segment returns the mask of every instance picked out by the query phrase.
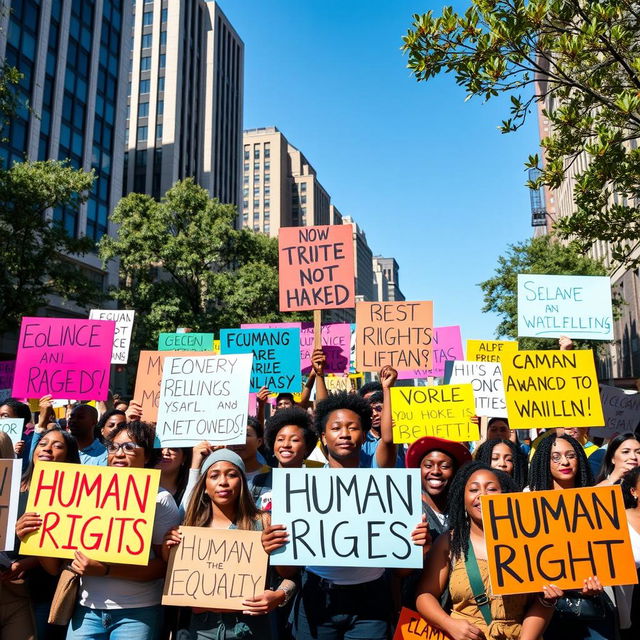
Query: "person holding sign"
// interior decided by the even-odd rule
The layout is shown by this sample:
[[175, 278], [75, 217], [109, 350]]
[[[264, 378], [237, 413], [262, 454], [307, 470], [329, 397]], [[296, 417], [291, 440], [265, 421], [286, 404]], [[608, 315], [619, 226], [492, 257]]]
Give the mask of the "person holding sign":
[[523, 489], [527, 482], [528, 465], [526, 457], [512, 441], [508, 439], [490, 439], [481, 444], [475, 453], [475, 459], [489, 466], [500, 470], [506, 473], [513, 478], [519, 490]]
[[[454, 478], [448, 497], [448, 511], [452, 532], [448, 535], [441, 535], [434, 544], [428, 556], [419, 586], [416, 608], [428, 623], [440, 629], [453, 640], [504, 640], [515, 638], [522, 640], [539, 640], [553, 612], [551, 603], [533, 595], [491, 596], [487, 563], [487, 553], [480, 504], [480, 496], [517, 491], [517, 489], [509, 476], [480, 462], [473, 462], [464, 466]], [[451, 615], [447, 614], [440, 605], [440, 599], [448, 584], [452, 605]]]
[[598, 486], [618, 484], [625, 474], [634, 469], [640, 465], [640, 439], [633, 433], [628, 432], [617, 436], [610, 441], [607, 447], [600, 471], [596, 480]]
[[[5, 398], [0, 405], [0, 418], [23, 418], [25, 427], [31, 422], [32, 417], [30, 409], [28, 405], [19, 401], [14, 398]], [[23, 438], [17, 442], [14, 448], [16, 456], [23, 459], [23, 472], [31, 459], [28, 453], [31, 447], [31, 442], [33, 435], [33, 430], [29, 434], [23, 433]]]
[[[216, 529], [235, 529], [261, 531], [269, 521], [268, 516], [259, 510], [254, 503], [246, 479], [244, 462], [234, 451], [224, 448], [210, 453], [201, 467], [199, 480], [193, 489], [183, 524], [192, 527], [208, 527]], [[293, 582], [285, 579], [276, 590], [266, 590], [255, 597], [246, 598], [242, 603], [246, 608], [242, 613], [193, 607], [189, 633], [194, 640], [212, 640], [216, 638], [253, 638], [268, 640], [272, 637], [270, 619], [265, 615], [288, 602], [293, 592]], [[168, 561], [170, 549], [181, 543], [180, 529], [173, 528], [166, 534], [163, 545], [163, 558]]]

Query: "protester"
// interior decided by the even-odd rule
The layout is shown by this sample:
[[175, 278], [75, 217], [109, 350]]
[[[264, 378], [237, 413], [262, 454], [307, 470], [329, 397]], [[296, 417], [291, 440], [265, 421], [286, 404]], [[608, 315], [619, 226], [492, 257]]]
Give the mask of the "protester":
[[378, 381], [373, 381], [366, 383], [358, 390], [358, 394], [363, 398], [368, 399], [374, 393], [382, 391], [382, 384]]
[[244, 444], [240, 445], [231, 445], [229, 448], [238, 454], [243, 461], [246, 470], [245, 473], [250, 490], [256, 502], [258, 502], [265, 487], [254, 488], [253, 479], [258, 475], [266, 473], [270, 470], [270, 466], [260, 461], [258, 457], [258, 450], [262, 446], [264, 438], [264, 429], [257, 419], [248, 416], [246, 431], [246, 440]]
[[98, 411], [93, 407], [86, 404], [81, 404], [74, 407], [71, 412], [67, 421], [67, 425], [70, 432], [76, 438], [80, 452], [80, 459], [83, 464], [90, 464], [103, 466], [107, 464], [107, 451], [105, 447], [95, 435], [96, 426], [98, 422]]
[[640, 465], [640, 440], [635, 434], [628, 432], [617, 436], [609, 442], [596, 482], [599, 486], [617, 484], [623, 477], [628, 472], [634, 469]]
[[574, 438], [580, 443], [584, 450], [585, 454], [588, 458], [600, 448], [594, 443], [589, 440], [590, 428], [582, 427], [578, 428], [574, 427], [572, 428], [565, 428], [564, 433]]
[[276, 411], [293, 407], [295, 404], [293, 393], [279, 393], [276, 398]]
[[527, 460], [525, 456], [513, 441], [501, 438], [488, 440], [479, 446], [475, 454], [475, 459], [483, 463], [492, 468], [496, 468], [510, 475], [514, 480], [519, 490], [523, 489], [527, 482], [527, 473], [528, 469]]
[[[638, 498], [640, 494], [640, 466], [636, 466], [622, 477], [622, 489], [625, 503], [628, 527], [637, 574], [640, 581], [640, 502]], [[640, 633], [640, 590], [637, 585], [614, 586], [618, 616], [620, 623], [622, 640], [637, 640]]]
[[112, 431], [120, 424], [127, 422], [125, 411], [117, 409], [113, 409], [103, 414], [96, 425], [94, 432], [94, 437], [102, 443], [109, 439]]
[[593, 478], [583, 449], [579, 442], [569, 435], [557, 436], [554, 432], [540, 441], [532, 458], [529, 471], [529, 489], [533, 491], [538, 490], [563, 489], [592, 486]]
[[192, 459], [192, 448], [182, 448], [164, 447], [158, 451], [160, 455], [155, 467], [161, 471], [160, 486], [171, 494], [177, 506], [180, 507], [183, 496], [187, 487], [189, 476], [189, 472]]
[[23, 459], [22, 469], [25, 470], [29, 463], [30, 459], [29, 453], [31, 449], [31, 441], [33, 436], [33, 432], [26, 434], [27, 425], [31, 422], [32, 418], [31, 411], [28, 405], [13, 398], [5, 398], [0, 405], [0, 418], [9, 418], [18, 419], [20, 418], [24, 420], [23, 433], [23, 437], [15, 444], [14, 449], [16, 456]]
[[12, 459], [16, 457], [13, 444], [11, 439], [7, 432], [0, 432], [0, 459]]

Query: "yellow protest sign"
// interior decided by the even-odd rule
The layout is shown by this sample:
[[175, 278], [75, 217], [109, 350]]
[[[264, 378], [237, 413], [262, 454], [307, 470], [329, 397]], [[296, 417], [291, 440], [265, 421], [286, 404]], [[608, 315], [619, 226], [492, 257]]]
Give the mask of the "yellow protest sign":
[[518, 350], [518, 345], [517, 341], [488, 340], [467, 340], [466, 361], [472, 361], [495, 362], [501, 362], [504, 355], [512, 353]]
[[503, 378], [508, 415], [511, 428], [596, 427], [605, 424], [594, 362], [593, 352], [589, 350], [566, 351], [554, 350], [536, 351], [522, 351], [510, 354], [502, 360]]
[[24, 555], [68, 558], [73, 558], [75, 550], [79, 550], [90, 558], [99, 561], [140, 565], [148, 565], [160, 473], [157, 469], [124, 468], [49, 462], [39, 462], [34, 469], [26, 511], [39, 513], [43, 521], [39, 530], [27, 536], [20, 546], [20, 553]]
[[471, 422], [470, 418], [475, 414], [473, 388], [471, 384], [460, 384], [456, 385], [448, 385], [413, 387], [395, 387], [391, 389], [393, 428], [393, 439], [395, 443], [410, 443], [422, 437], [433, 436], [458, 441], [471, 441], [480, 439], [478, 425]]

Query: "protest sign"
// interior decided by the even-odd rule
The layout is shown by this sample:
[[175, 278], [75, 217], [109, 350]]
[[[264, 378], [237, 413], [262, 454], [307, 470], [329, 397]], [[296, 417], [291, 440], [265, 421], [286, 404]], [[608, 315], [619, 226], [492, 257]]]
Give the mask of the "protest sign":
[[445, 365], [446, 361], [462, 360], [464, 356], [462, 348], [461, 335], [459, 326], [443, 327], [435, 328], [432, 341], [433, 349], [433, 366], [430, 370], [424, 369], [417, 369], [406, 371], [399, 371], [398, 376], [398, 380], [443, 376], [445, 372]]
[[447, 362], [447, 382], [451, 384], [461, 384], [468, 383], [472, 384], [475, 404], [475, 415], [480, 416], [507, 418], [507, 414], [502, 372], [502, 365], [498, 362], [454, 361], [456, 362]]
[[178, 356], [200, 356], [203, 352], [195, 351], [191, 352], [173, 351], [140, 351], [133, 400], [142, 406], [142, 420], [150, 422], [157, 422], [157, 418], [160, 401], [160, 389], [164, 362], [167, 357]]
[[20, 553], [26, 555], [65, 558], [73, 558], [76, 549], [97, 561], [141, 565], [148, 565], [160, 474], [160, 470], [123, 467], [110, 467], [50, 462], [39, 462], [35, 467], [30, 487], [26, 512], [35, 512], [41, 516], [42, 524], [39, 530], [27, 536], [20, 545]]
[[504, 355], [514, 352], [518, 350], [518, 345], [517, 341], [488, 340], [467, 340], [467, 347], [466, 352], [468, 361], [501, 362]]
[[596, 487], [488, 495], [481, 497], [482, 516], [487, 549], [490, 580], [493, 595], [502, 595], [540, 592], [542, 585], [551, 583], [562, 589], [581, 589], [585, 578], [597, 575], [602, 585], [607, 586], [638, 583], [622, 494], [620, 486]]
[[15, 542], [15, 526], [18, 513], [20, 484], [21, 478], [21, 460], [17, 459], [0, 459], [0, 551], [13, 551]]
[[502, 369], [509, 422], [512, 429], [529, 428], [577, 427], [600, 426], [604, 424], [604, 420], [592, 350], [561, 351], [557, 350], [514, 352], [502, 360]]
[[111, 364], [126, 364], [128, 361], [129, 350], [135, 311], [131, 310], [104, 310], [92, 309], [90, 311], [89, 318], [95, 320], [110, 320], [116, 322], [114, 337]]
[[199, 607], [241, 611], [245, 609], [242, 605], [243, 599], [255, 597], [264, 592], [268, 559], [261, 542], [261, 532], [235, 529], [214, 529], [202, 527], [189, 527], [181, 526], [180, 530], [182, 537], [180, 544], [172, 548], [169, 558], [162, 598], [162, 605]]
[[630, 393], [626, 393], [623, 389], [606, 385], [600, 384], [599, 387], [605, 422], [605, 426], [603, 430], [598, 430], [597, 435], [606, 438], [612, 438], [619, 434], [629, 432], [634, 433], [640, 422], [640, 394], [636, 392]]
[[350, 323], [350, 330], [351, 334], [350, 339], [350, 362], [349, 373], [354, 375], [357, 371], [356, 360], [356, 327], [355, 323]]
[[442, 631], [428, 624], [420, 614], [410, 609], [402, 607], [394, 635], [392, 640], [448, 640], [449, 636], [445, 635]]
[[356, 306], [356, 358], [358, 372], [378, 371], [388, 364], [397, 370], [432, 369], [433, 305], [429, 300], [420, 302], [358, 302]]
[[193, 446], [205, 440], [215, 445], [245, 444], [246, 440], [248, 386], [252, 360], [252, 356], [248, 354], [226, 356], [204, 355], [187, 355], [183, 353], [178, 356], [168, 357], [164, 359], [156, 432], [155, 447], [182, 447]]
[[14, 445], [23, 438], [22, 437], [24, 426], [24, 418], [0, 418], [0, 431], [8, 434], [11, 439], [13, 445]]
[[518, 274], [518, 336], [558, 338], [562, 336], [578, 337], [582, 339], [613, 340], [613, 325], [610, 278], [605, 276], [548, 275]]
[[208, 351], [212, 352], [214, 349], [214, 333], [160, 333], [158, 340], [158, 351]]
[[82, 319], [23, 317], [21, 325], [13, 386], [13, 396], [23, 398], [39, 398], [48, 394], [55, 398], [73, 398], [77, 400], [106, 400], [108, 395], [111, 359], [115, 329], [115, 321]]
[[264, 386], [272, 391], [285, 392], [299, 392], [302, 385], [302, 380], [300, 366], [300, 328], [287, 328], [285, 329], [224, 329], [220, 331], [221, 354], [253, 354], [253, 367], [251, 372], [250, 391], [257, 392]]
[[273, 468], [272, 523], [286, 525], [290, 542], [270, 556], [274, 565], [309, 566], [390, 567], [422, 568], [422, 547], [412, 544], [411, 533], [422, 518], [420, 472], [416, 469], [283, 469]]
[[478, 426], [469, 420], [475, 413], [473, 390], [471, 384], [414, 387], [395, 387], [391, 389], [393, 428], [393, 442], [398, 443], [411, 443], [422, 437], [433, 436], [458, 441], [471, 441], [479, 439]]
[[13, 385], [13, 381], [15, 369], [15, 360], [11, 360], [7, 361], [0, 361], [0, 389], [11, 389]]
[[355, 307], [355, 281], [353, 232], [352, 225], [343, 225], [300, 227], [282, 227], [279, 232], [279, 291], [280, 311], [311, 310], [349, 308]]
[[[325, 374], [344, 374], [349, 372], [350, 356], [350, 346], [351, 332], [349, 323], [331, 323], [321, 325], [321, 345], [326, 358]], [[311, 358], [314, 348], [314, 339], [315, 335], [313, 323], [303, 323], [300, 336], [301, 362], [301, 370], [303, 374], [308, 375], [312, 369]]]

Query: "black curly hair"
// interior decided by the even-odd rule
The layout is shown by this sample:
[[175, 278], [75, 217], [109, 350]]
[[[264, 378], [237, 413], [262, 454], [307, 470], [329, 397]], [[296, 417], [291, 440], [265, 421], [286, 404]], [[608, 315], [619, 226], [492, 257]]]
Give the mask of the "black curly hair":
[[365, 384], [358, 390], [358, 395], [364, 397], [365, 395], [373, 392], [382, 391], [382, 384], [378, 381], [373, 381]]
[[638, 498], [633, 496], [631, 493], [631, 489], [636, 489], [637, 484], [640, 477], [640, 467], [636, 467], [629, 471], [622, 477], [621, 484], [625, 507], [628, 509], [637, 507], [638, 502]]
[[463, 557], [466, 561], [470, 536], [470, 521], [467, 515], [464, 498], [466, 486], [471, 476], [478, 471], [483, 470], [489, 471], [495, 475], [501, 487], [502, 493], [511, 493], [520, 492], [514, 481], [509, 475], [482, 462], [478, 461], [472, 461], [462, 466], [455, 475], [448, 493], [446, 510], [449, 526], [452, 531], [451, 538], [451, 558], [456, 559]]
[[599, 483], [606, 479], [613, 471], [614, 469], [613, 457], [620, 446], [627, 440], [635, 440], [636, 442], [640, 442], [640, 438], [635, 434], [631, 432], [627, 432], [617, 436], [610, 441], [607, 447], [606, 452], [597, 476], [595, 482]]
[[127, 431], [128, 435], [140, 446], [144, 449], [146, 459], [145, 468], [154, 468], [158, 461], [160, 450], [154, 449], [155, 435], [155, 428], [146, 422], [138, 421], [131, 421], [133, 422], [122, 423], [116, 426], [112, 431], [109, 439], [105, 443], [106, 447], [121, 431]]
[[315, 429], [319, 436], [325, 431], [328, 417], [332, 412], [342, 409], [351, 410], [360, 416], [362, 429], [367, 433], [371, 428], [371, 420], [372, 412], [369, 402], [364, 398], [357, 394], [352, 394], [345, 392], [340, 392], [331, 395], [317, 404], [315, 414]]
[[286, 426], [294, 425], [298, 427], [302, 430], [306, 448], [306, 452], [305, 457], [309, 455], [315, 447], [318, 441], [318, 435], [313, 428], [311, 418], [305, 410], [299, 407], [293, 407], [286, 409], [282, 409], [278, 411], [271, 417], [267, 421], [264, 435], [265, 443], [268, 449], [273, 452], [276, 438], [279, 431]]
[[527, 483], [528, 465], [527, 460], [525, 456], [515, 443], [509, 440], [503, 439], [491, 439], [483, 443], [479, 446], [475, 455], [475, 459], [486, 464], [491, 467], [493, 449], [499, 444], [503, 444], [509, 447], [512, 455], [513, 463], [513, 469], [512, 478], [521, 491]]
[[536, 451], [531, 460], [529, 471], [529, 487], [532, 491], [553, 489], [553, 479], [551, 473], [551, 458], [552, 448], [559, 437], [570, 443], [576, 454], [578, 465], [575, 481], [575, 488], [592, 486], [595, 482], [582, 445], [575, 439], [567, 434], [560, 436], [554, 433], [549, 436], [545, 437], [538, 443]]
[[382, 391], [376, 391], [370, 395], [367, 399], [367, 400], [370, 404], [377, 403], [382, 403], [384, 399], [384, 396]]

